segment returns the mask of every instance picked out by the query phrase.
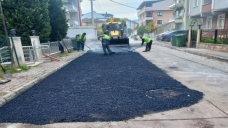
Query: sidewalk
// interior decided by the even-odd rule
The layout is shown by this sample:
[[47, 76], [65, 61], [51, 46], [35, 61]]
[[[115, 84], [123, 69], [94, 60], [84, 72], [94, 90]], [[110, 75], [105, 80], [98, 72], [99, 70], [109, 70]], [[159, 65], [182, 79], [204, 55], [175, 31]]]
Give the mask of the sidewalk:
[[193, 48], [181, 47], [171, 46], [170, 42], [155, 41], [155, 43], [154, 44], [166, 47], [180, 51], [186, 52], [197, 55], [206, 57], [212, 59], [218, 60], [221, 61], [228, 62], [228, 53], [216, 51], [205, 49], [199, 49]]
[[69, 63], [76, 58], [84, 54], [86, 52], [77, 52], [73, 51], [73, 52], [66, 54], [68, 55], [64, 55], [61, 57], [59, 57], [60, 61], [53, 61], [42, 63], [41, 64], [34, 67], [33, 67], [27, 71], [24, 71], [19, 73], [13, 74], [11, 81], [7, 83], [1, 84], [0, 85], [0, 107], [17, 96], [31, 87], [40, 81], [41, 81], [47, 77], [48, 76], [60, 69]]

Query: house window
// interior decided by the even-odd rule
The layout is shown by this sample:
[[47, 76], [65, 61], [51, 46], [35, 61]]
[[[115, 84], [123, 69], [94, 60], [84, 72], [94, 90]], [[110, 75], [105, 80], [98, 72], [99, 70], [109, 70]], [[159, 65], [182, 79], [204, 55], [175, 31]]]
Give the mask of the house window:
[[152, 12], [147, 12], [146, 15], [146, 17], [152, 17]]
[[225, 14], [220, 14], [219, 16], [218, 14], [217, 24], [217, 28], [220, 29], [224, 29], [225, 18]]
[[146, 25], [150, 23], [151, 22], [153, 21], [151, 20], [146, 20]]
[[162, 20], [157, 20], [157, 24], [162, 24]]
[[206, 29], [211, 29], [212, 27], [212, 17], [207, 17], [206, 22]]
[[162, 11], [158, 11], [157, 14], [157, 16], [162, 16], [163, 14], [163, 12]]
[[198, 6], [198, 2], [200, 1], [197, 0], [193, 0], [193, 2], [194, 6], [192, 7], [197, 7]]

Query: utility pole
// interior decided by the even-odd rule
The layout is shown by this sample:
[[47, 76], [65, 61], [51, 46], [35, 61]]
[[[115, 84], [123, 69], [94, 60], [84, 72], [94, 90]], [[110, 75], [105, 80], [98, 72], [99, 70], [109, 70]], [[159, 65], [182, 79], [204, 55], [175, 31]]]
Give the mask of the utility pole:
[[91, 16], [92, 22], [92, 26], [94, 26], [94, 21], [93, 8], [93, 0], [89, 0], [91, 1]]

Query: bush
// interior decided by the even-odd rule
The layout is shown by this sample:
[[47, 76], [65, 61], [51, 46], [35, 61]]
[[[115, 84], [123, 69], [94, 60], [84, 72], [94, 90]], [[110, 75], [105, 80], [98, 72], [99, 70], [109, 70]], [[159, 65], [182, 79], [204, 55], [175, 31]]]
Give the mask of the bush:
[[202, 37], [201, 40], [201, 42], [206, 43], [214, 43], [214, 39], [211, 37]]
[[217, 43], [220, 44], [228, 44], [228, 38], [224, 38], [220, 37], [218, 38], [217, 39]]

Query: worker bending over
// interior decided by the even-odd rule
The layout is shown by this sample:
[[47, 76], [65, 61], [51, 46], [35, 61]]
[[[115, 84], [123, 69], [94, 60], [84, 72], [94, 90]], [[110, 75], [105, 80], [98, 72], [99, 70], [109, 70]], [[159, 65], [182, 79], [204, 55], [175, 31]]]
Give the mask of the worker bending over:
[[152, 39], [146, 36], [140, 36], [140, 37], [142, 40], [142, 45], [141, 43], [142, 47], [145, 41], [146, 42], [146, 46], [145, 51], [142, 52], [146, 52], [151, 50], [152, 41], [153, 43]]
[[106, 50], [107, 49], [110, 55], [115, 54], [115, 52], [112, 52], [110, 48], [109, 47], [109, 43], [111, 38], [107, 33], [106, 31], [104, 34], [99, 36], [98, 38], [99, 40], [101, 36], [102, 38], [102, 46], [104, 53], [104, 55], [107, 55]]
[[76, 35], [77, 41], [77, 49], [79, 52], [80, 49], [80, 45], [82, 47], [82, 51], [84, 51], [84, 46], [86, 39], [86, 33], [84, 33], [82, 34]]

